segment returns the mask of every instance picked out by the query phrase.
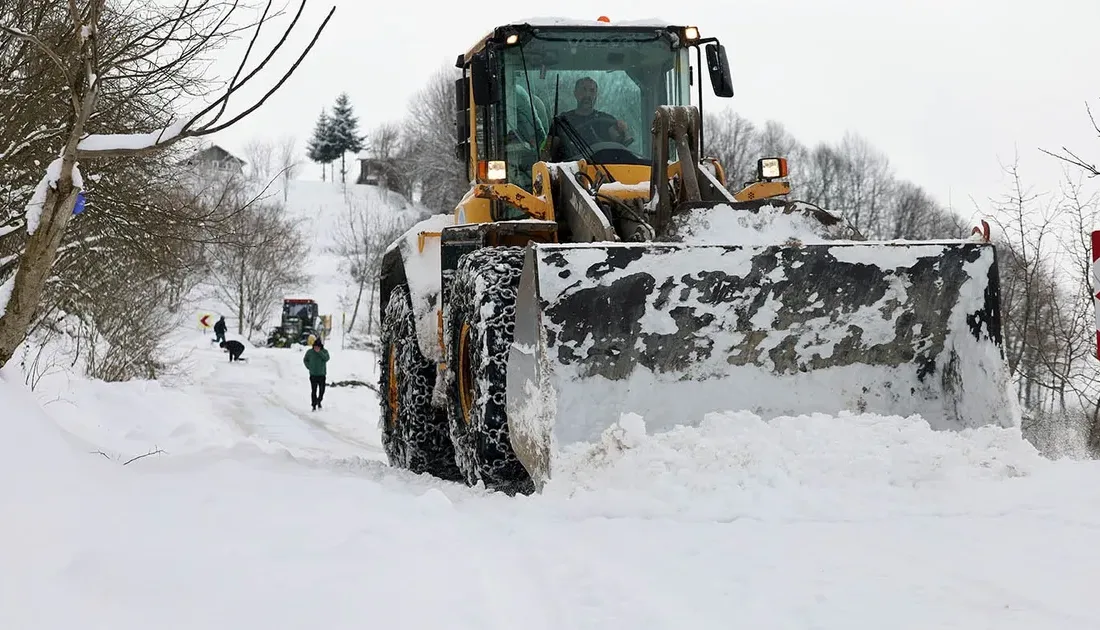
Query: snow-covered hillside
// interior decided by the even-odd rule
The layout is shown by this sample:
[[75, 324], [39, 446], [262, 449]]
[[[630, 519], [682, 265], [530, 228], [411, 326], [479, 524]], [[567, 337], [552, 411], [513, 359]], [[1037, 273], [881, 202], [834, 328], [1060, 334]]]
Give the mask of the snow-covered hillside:
[[[336, 232], [345, 228], [349, 220], [362, 221], [367, 216], [374, 226], [385, 226], [391, 221], [403, 226], [411, 225], [421, 218], [430, 214], [429, 210], [397, 194], [374, 186], [302, 180], [291, 181], [284, 195], [282, 179], [257, 187], [253, 193], [261, 199], [285, 205], [288, 217], [298, 223], [311, 255], [302, 262], [302, 268], [311, 278], [309, 286], [301, 290], [288, 291], [284, 297], [302, 297], [316, 300], [322, 314], [332, 315], [334, 327], [339, 327], [342, 317], [351, 318], [358, 289], [348, 273], [348, 266], [332, 249], [337, 245]], [[229, 325], [230, 337], [238, 339], [235, 309], [215, 298], [209, 286], [200, 286], [194, 292], [191, 316], [191, 329], [198, 329], [198, 320], [203, 314], [224, 315]], [[273, 308], [266, 330], [279, 323], [279, 309]], [[264, 345], [266, 334], [253, 333], [249, 343]], [[364, 295], [360, 308], [368, 309], [368, 296]]]
[[[572, 629], [883, 628], [1090, 628], [1098, 625], [1090, 595], [1100, 575], [1100, 554], [1091, 538], [1100, 521], [1100, 463], [1042, 460], [1015, 430], [991, 427], [962, 433], [932, 432], [922, 420], [863, 415], [818, 415], [764, 420], [740, 410], [714, 415], [702, 427], [649, 436], [643, 417], [629, 415], [601, 441], [570, 453], [561, 475], [541, 495], [512, 498], [391, 469], [380, 448], [377, 397], [369, 386], [377, 379], [374, 355], [330, 341], [329, 383], [323, 411], [311, 412], [302, 349], [247, 348], [244, 363], [234, 363], [191, 323], [177, 333], [180, 370], [162, 382], [102, 383], [54, 372], [29, 391], [17, 364], [8, 364], [0, 378], [0, 628], [43, 630], [81, 628], [137, 629], [494, 628]], [[338, 185], [300, 181], [290, 191], [290, 205], [315, 245], [310, 297], [337, 304], [346, 288], [332, 256], [323, 252], [343, 199]]]
[[372, 225], [383, 225], [387, 218], [394, 217], [401, 225], [411, 225], [431, 211], [410, 202], [400, 195], [373, 186], [310, 181], [292, 181], [289, 186], [286, 204], [288, 210], [301, 224], [313, 252], [308, 268], [314, 279], [311, 296], [322, 305], [322, 312], [333, 314], [335, 322], [339, 322], [340, 314], [346, 312], [350, 318], [355, 296], [354, 286], [345, 273], [341, 273], [339, 257], [330, 251], [335, 242], [335, 233], [349, 222], [349, 213], [372, 217]]

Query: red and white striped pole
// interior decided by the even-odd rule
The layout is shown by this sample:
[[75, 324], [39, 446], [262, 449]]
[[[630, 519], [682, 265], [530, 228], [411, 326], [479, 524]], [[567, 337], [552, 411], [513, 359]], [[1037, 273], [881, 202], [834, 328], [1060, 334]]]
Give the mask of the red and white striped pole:
[[1097, 358], [1100, 359], [1100, 264], [1097, 263], [1100, 258], [1100, 230], [1094, 230], [1091, 234], [1092, 256], [1092, 290], [1094, 298], [1094, 305], [1096, 324]]

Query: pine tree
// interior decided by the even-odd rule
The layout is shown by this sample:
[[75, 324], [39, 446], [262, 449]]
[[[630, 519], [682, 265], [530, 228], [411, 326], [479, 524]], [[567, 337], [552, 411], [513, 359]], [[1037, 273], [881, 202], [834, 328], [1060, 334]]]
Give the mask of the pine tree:
[[334, 105], [329, 129], [331, 141], [341, 160], [341, 181], [345, 182], [346, 171], [345, 164], [345, 152], [359, 152], [363, 147], [364, 136], [359, 134], [357, 117], [355, 116], [346, 91], [338, 96]]
[[322, 165], [322, 179], [325, 180], [325, 165], [330, 164], [340, 155], [332, 131], [332, 120], [323, 108], [316, 124], [313, 135], [307, 143], [308, 157], [313, 161]]

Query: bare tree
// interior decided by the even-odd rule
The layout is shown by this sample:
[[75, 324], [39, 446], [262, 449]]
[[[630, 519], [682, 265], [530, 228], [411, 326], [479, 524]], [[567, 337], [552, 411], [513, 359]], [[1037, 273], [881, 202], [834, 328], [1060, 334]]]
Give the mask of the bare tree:
[[297, 149], [297, 138], [292, 135], [285, 135], [280, 137], [276, 144], [275, 155], [276, 163], [283, 182], [282, 188], [284, 204], [288, 201], [289, 182], [297, 176], [300, 170], [301, 162]]
[[353, 331], [365, 291], [369, 291], [367, 310], [368, 315], [367, 334], [371, 334], [377, 281], [380, 273], [382, 256], [388, 247], [411, 223], [404, 215], [398, 214], [387, 204], [377, 202], [372, 195], [364, 199], [354, 199], [345, 204], [341, 222], [334, 227], [332, 252], [343, 258], [344, 265], [356, 288], [356, 293], [351, 319], [348, 323], [345, 332]]
[[397, 123], [389, 122], [380, 125], [370, 132], [368, 139], [368, 145], [373, 157], [382, 160], [389, 160], [396, 156], [401, 138], [401, 127]]
[[276, 173], [276, 149], [274, 143], [266, 138], [256, 137], [248, 141], [243, 147], [245, 159], [248, 163], [250, 176], [254, 179], [260, 181], [270, 181]]
[[882, 223], [897, 184], [887, 157], [862, 137], [850, 133], [845, 135], [840, 146], [840, 153], [844, 155], [847, 169], [843, 176], [843, 187], [848, 191], [846, 207], [840, 209], [852, 224], [864, 234], [871, 237], [879, 237], [882, 233]]
[[[1083, 170], [1091, 177], [1100, 176], [1100, 168], [1096, 165], [1079, 156], [1074, 152], [1063, 146], [1061, 154], [1056, 154], [1041, 148], [1042, 152]], [[1100, 123], [1098, 123], [1088, 103], [1085, 103], [1085, 108], [1094, 132], [1100, 137]]]
[[718, 109], [706, 113], [706, 153], [717, 158], [725, 169], [728, 185], [734, 189], [755, 177], [756, 162], [760, 157], [784, 156], [790, 160], [792, 196], [839, 212], [863, 234], [872, 238], [933, 238], [965, 236], [971, 227], [953, 212], [945, 209], [925, 190], [916, 183], [899, 181], [892, 171], [888, 158], [865, 139], [853, 133], [847, 133], [838, 144], [821, 143], [809, 149], [775, 120], [759, 127], [730, 109]]
[[456, 157], [454, 81], [458, 76], [454, 67], [443, 67], [436, 72], [421, 91], [411, 100], [408, 117], [404, 127], [405, 141], [403, 149], [402, 162], [413, 175], [421, 191], [420, 203], [438, 212], [449, 212], [456, 206], [468, 189], [465, 164]]
[[847, 186], [847, 176], [852, 167], [846, 156], [829, 144], [820, 143], [809, 153], [805, 166], [806, 176], [800, 179], [805, 191], [804, 198], [808, 201], [839, 212], [851, 211], [851, 191]]
[[[1078, 183], [1067, 182], [1060, 200], [1033, 193], [1025, 185], [1017, 164], [1005, 168], [1011, 180], [1010, 190], [993, 204], [994, 220], [1001, 226], [1001, 235], [997, 242], [1000, 267], [1002, 317], [1006, 359], [1024, 409], [1023, 434], [1043, 452], [1053, 455], [1081, 453], [1091, 448], [1095, 455], [1100, 445], [1090, 442], [1090, 432], [1095, 432], [1097, 377], [1095, 373], [1092, 295], [1087, 240], [1097, 210], [1095, 198], [1085, 197]], [[1070, 273], [1058, 263], [1059, 253], [1068, 254]], [[1067, 247], [1064, 234], [1068, 228], [1072, 236]]]
[[210, 269], [211, 289], [218, 300], [237, 315], [239, 334], [250, 339], [254, 331], [260, 330], [285, 292], [300, 288], [309, 279], [303, 270], [303, 261], [308, 259], [309, 249], [295, 223], [287, 218], [283, 206], [245, 201], [242, 196], [243, 207], [232, 215], [232, 236], [208, 248], [207, 253], [211, 261]]
[[729, 187], [735, 189], [741, 185], [754, 179], [758, 159], [766, 156], [760, 154], [759, 146], [760, 140], [756, 126], [731, 108], [726, 108], [714, 113], [705, 113], [705, 150], [707, 154], [717, 158], [724, 169]]
[[1053, 270], [1047, 262], [1054, 254], [1056, 225], [1059, 219], [1057, 206], [1046, 202], [1025, 187], [1017, 162], [1004, 168], [1012, 183], [1009, 191], [993, 204], [993, 218], [1001, 226], [1000, 253], [1001, 289], [1006, 355], [1010, 373], [1018, 378], [1020, 396], [1025, 406], [1035, 403], [1042, 387], [1041, 366], [1037, 359], [1043, 345], [1042, 312], [1052, 298], [1044, 289], [1049, 285], [1046, 278]]
[[[1041, 450], [1052, 455], [1075, 454], [1081, 451], [1100, 457], [1100, 375], [1096, 370], [1095, 311], [1095, 281], [1092, 274], [1091, 235], [1100, 212], [1097, 196], [1087, 194], [1081, 181], [1066, 173], [1059, 203], [1043, 206], [1035, 202], [1037, 196], [1023, 194], [1018, 169], [1010, 168], [1015, 190], [1002, 206], [1010, 210], [1011, 239], [1002, 258], [1008, 272], [1002, 274], [1006, 288], [1001, 291], [1013, 338], [1006, 343], [1028, 413], [1023, 428], [1026, 436]], [[1064, 146], [1059, 153], [1039, 149], [1079, 171], [1085, 178], [1100, 176], [1097, 165]], [[1085, 108], [1093, 131], [1100, 137], [1100, 126], [1087, 102]], [[1056, 264], [1057, 253], [1070, 262], [1066, 266]], [[1068, 238], [1057, 236], [1061, 230], [1068, 232]]]
[[[53, 107], [36, 118], [19, 111], [18, 119], [30, 119], [24, 140], [3, 151], [5, 158], [25, 144], [27, 138], [51, 137], [61, 145], [57, 158], [48, 165], [25, 209], [27, 239], [19, 258], [10, 296], [0, 320], [0, 368], [8, 362], [25, 336], [39, 306], [45, 282], [51, 274], [61, 242], [85, 182], [76, 162], [151, 155], [184, 139], [204, 136], [226, 129], [256, 110], [288, 79], [317, 40], [336, 8], [331, 9], [295, 61], [263, 96], [236, 114], [225, 115], [231, 97], [264, 69], [298, 23], [305, 6], [305, 0], [277, 42], [251, 72], [243, 73], [263, 25], [269, 21], [270, 1], [254, 26], [251, 42], [228, 86], [194, 114], [144, 133], [95, 133], [100, 117], [110, 118], [110, 112], [101, 109], [101, 96], [110, 95], [117, 99], [158, 99], [167, 106], [176, 98], [195, 96], [187, 91], [196, 83], [179, 81], [200, 72], [204, 54], [220, 46], [240, 30], [229, 25], [239, 6], [214, 0], [196, 0], [171, 9], [158, 4], [107, 4], [105, 0], [69, 0], [64, 11], [36, 12], [32, 2], [24, 1], [11, 12], [5, 11], [0, 29], [6, 54], [23, 57], [31, 72], [47, 72], [55, 78], [55, 91], [70, 110], [63, 118]], [[54, 21], [48, 24], [38, 19], [45, 13]], [[18, 51], [10, 52], [7, 46], [14, 41]], [[131, 27], [137, 22], [141, 28], [115, 28], [121, 24]]]
[[1046, 371], [1051, 376], [1050, 395], [1050, 414], [1029, 431], [1033, 441], [1046, 452], [1055, 453], [1087, 451], [1100, 455], [1100, 374], [1096, 370], [1095, 306], [1091, 255], [1091, 233], [1100, 215], [1100, 196], [1087, 193], [1081, 179], [1064, 172], [1059, 213], [1066, 220], [1067, 238], [1058, 240], [1060, 252], [1067, 265], [1051, 270], [1046, 294], [1053, 300], [1043, 312], [1044, 318], [1040, 325], [1050, 336], [1049, 351], [1039, 357]]
[[412, 192], [410, 185], [410, 174], [406, 173], [400, 158], [404, 140], [401, 127], [398, 123], [389, 122], [379, 125], [368, 134], [366, 147], [372, 160], [371, 167], [377, 170], [379, 188], [394, 191], [406, 196], [411, 196]]
[[95, 294], [91, 301], [92, 307], [85, 310], [85, 314], [78, 318], [78, 351], [73, 358], [82, 359], [85, 376], [106, 381], [121, 381], [133, 378], [156, 379], [167, 366], [166, 351], [169, 333], [179, 325], [179, 317], [165, 308], [166, 301], [160, 294], [168, 290], [164, 283], [155, 279], [137, 278], [126, 287], [119, 279], [111, 284], [120, 290]]

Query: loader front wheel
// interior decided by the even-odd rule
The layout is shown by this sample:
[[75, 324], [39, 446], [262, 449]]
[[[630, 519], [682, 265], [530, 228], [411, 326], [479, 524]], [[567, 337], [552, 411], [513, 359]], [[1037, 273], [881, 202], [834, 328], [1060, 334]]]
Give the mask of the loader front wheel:
[[380, 425], [383, 448], [392, 466], [453, 481], [463, 480], [455, 463], [454, 450], [449, 436], [446, 410], [434, 407], [431, 402], [436, 373], [435, 365], [423, 356], [417, 344], [414, 316], [407, 288], [399, 285], [391, 293], [382, 321], [379, 386], [381, 409]]
[[471, 486], [483, 481], [487, 488], [511, 494], [531, 493], [534, 487], [529, 474], [517, 458], [510, 443], [506, 407], [506, 384], [508, 352], [514, 336], [515, 301], [523, 264], [524, 249], [516, 247], [487, 247], [465, 255], [460, 261], [453, 277], [447, 322], [448, 358], [451, 373], [448, 382], [449, 420], [457, 465]]

